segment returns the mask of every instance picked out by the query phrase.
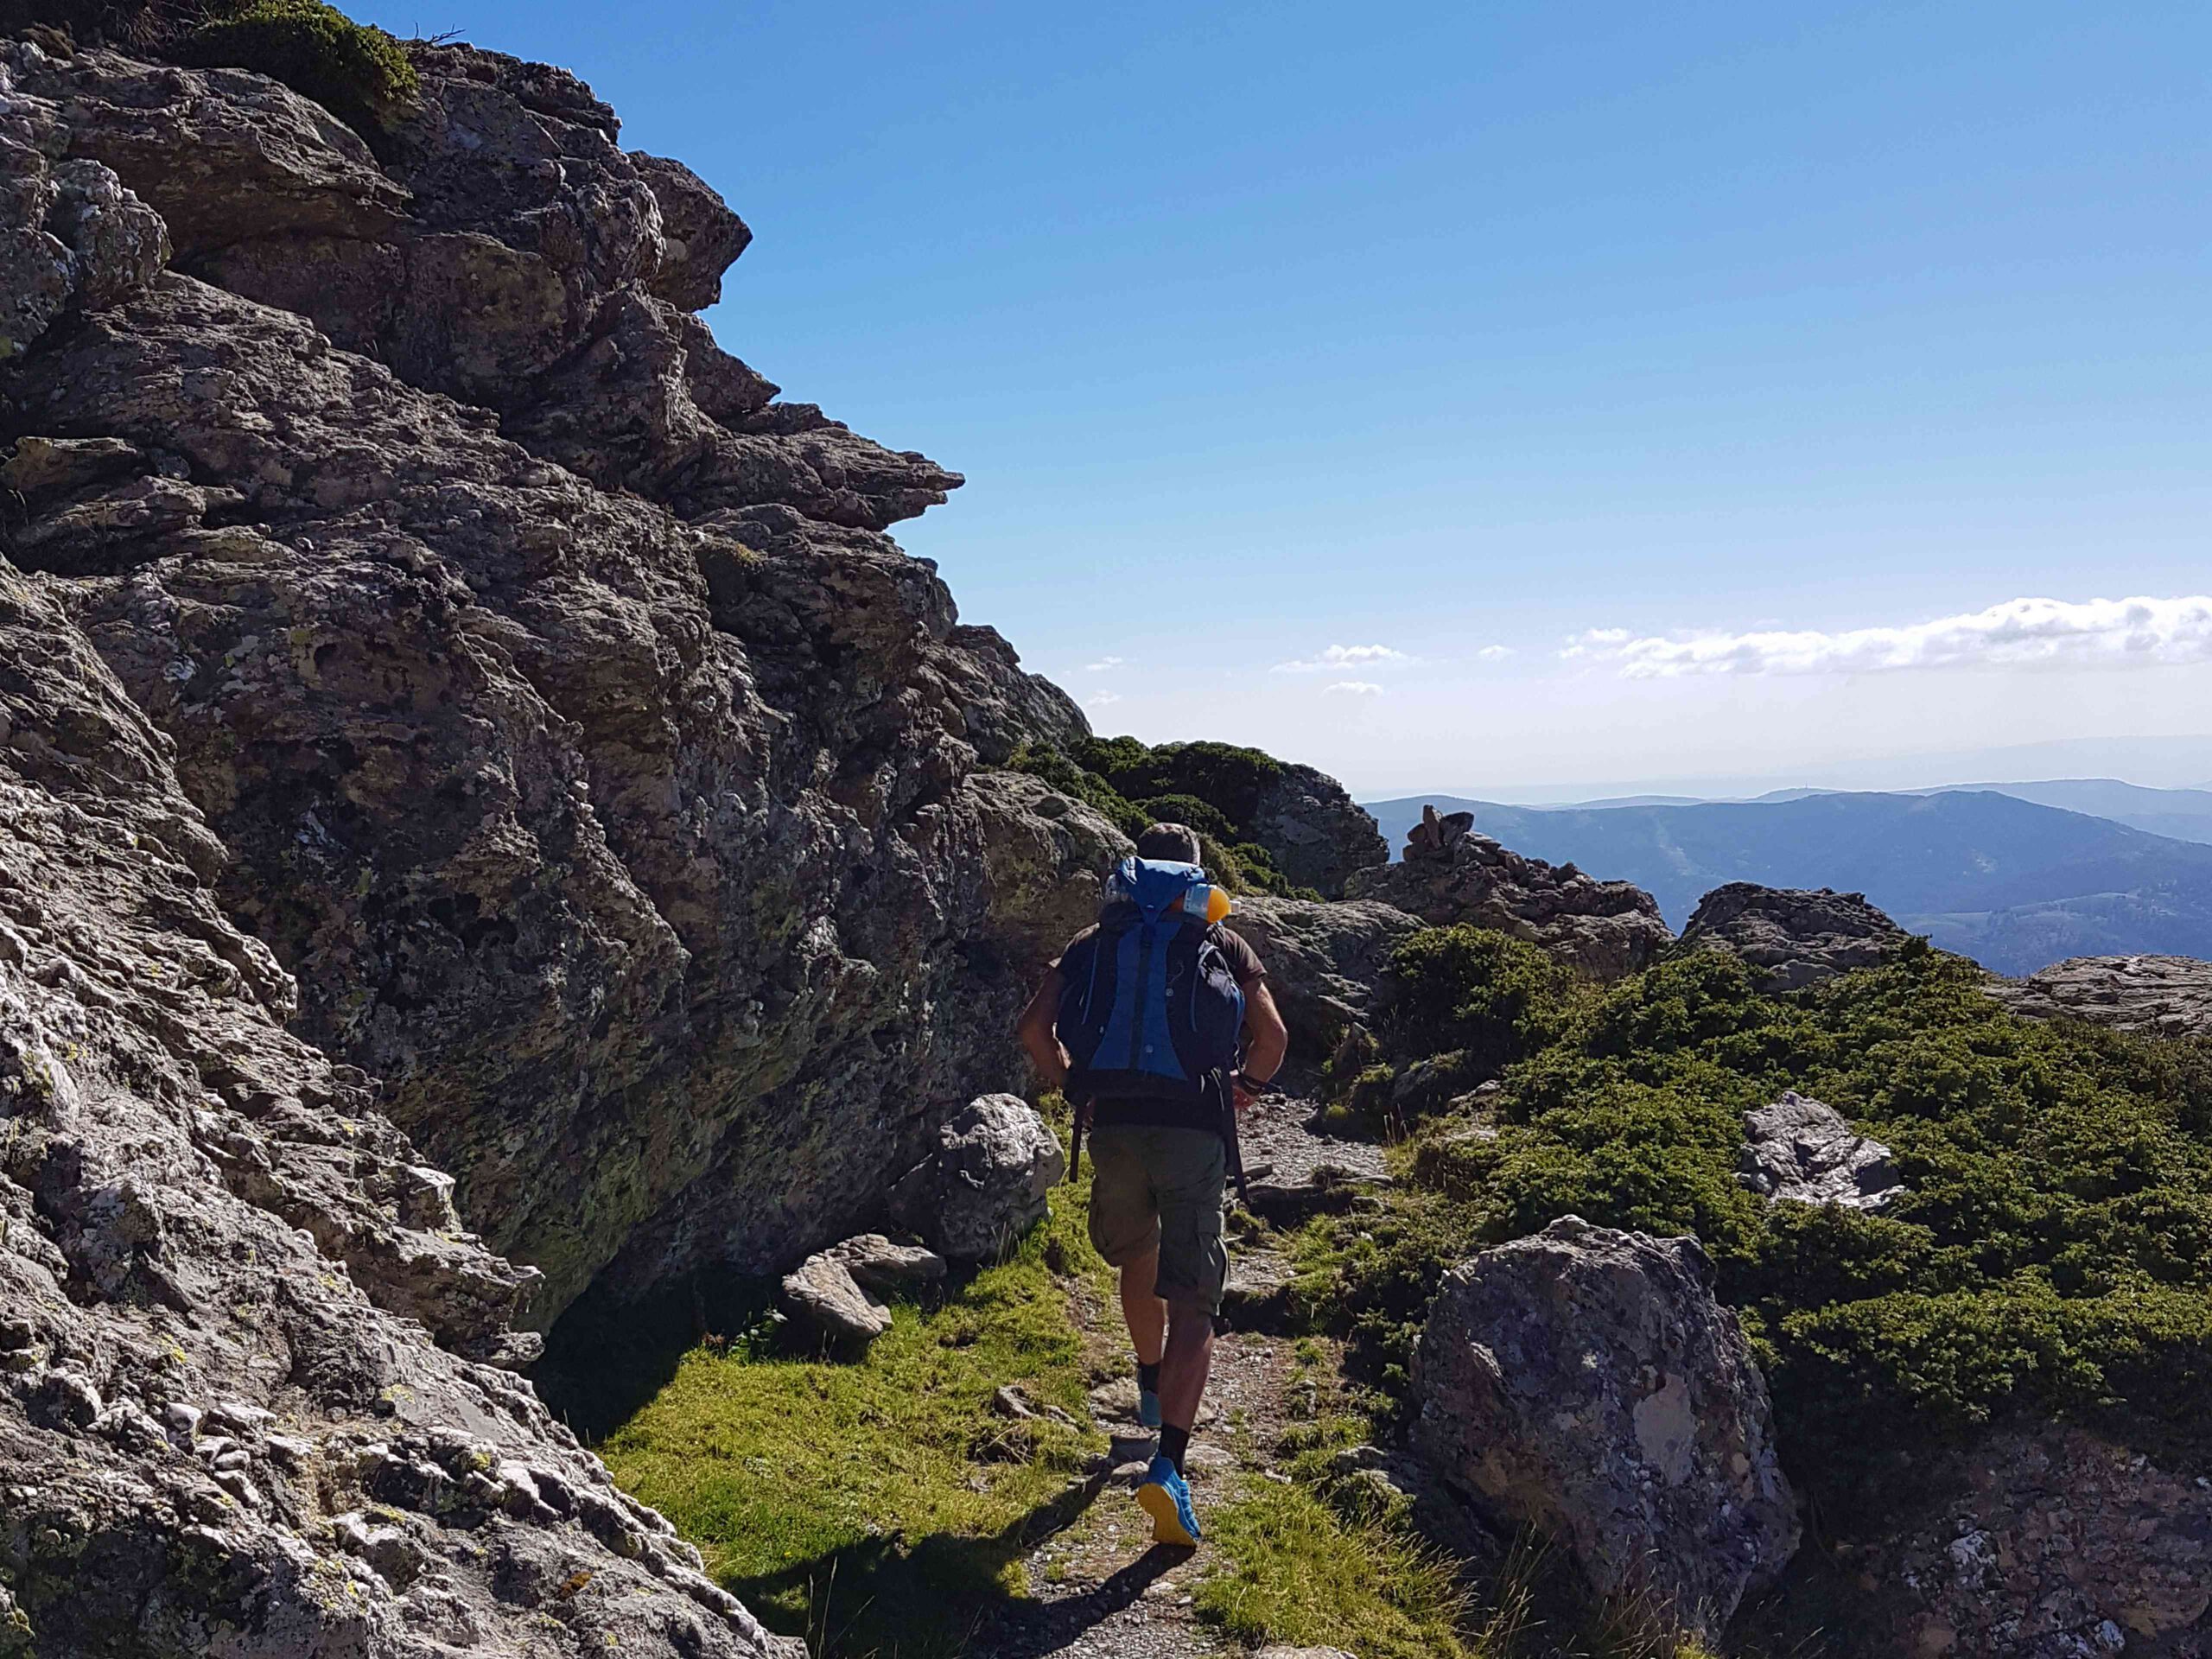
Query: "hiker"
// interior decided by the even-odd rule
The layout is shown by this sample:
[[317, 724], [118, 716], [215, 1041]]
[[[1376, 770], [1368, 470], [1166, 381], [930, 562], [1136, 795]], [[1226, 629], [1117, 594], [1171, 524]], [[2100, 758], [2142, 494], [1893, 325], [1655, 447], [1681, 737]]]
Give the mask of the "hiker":
[[1137, 1360], [1140, 1422], [1158, 1431], [1157, 1452], [1137, 1492], [1160, 1542], [1194, 1547], [1201, 1537], [1184, 1471], [1191, 1435], [1210, 1370], [1214, 1326], [1225, 1287], [1224, 1186], [1235, 1158], [1236, 1117], [1263, 1090], [1282, 1062], [1288, 1038], [1253, 947], [1210, 918], [1225, 913], [1226, 898], [1206, 881], [1197, 833], [1179, 823], [1152, 824], [1110, 878], [1098, 923], [1073, 938], [1022, 1013], [1017, 1032], [1045, 1087], [1063, 1089], [1076, 1107], [1077, 1159], [1088, 1125], [1095, 1166], [1088, 1221], [1091, 1242], [1120, 1276], [1120, 1299]]

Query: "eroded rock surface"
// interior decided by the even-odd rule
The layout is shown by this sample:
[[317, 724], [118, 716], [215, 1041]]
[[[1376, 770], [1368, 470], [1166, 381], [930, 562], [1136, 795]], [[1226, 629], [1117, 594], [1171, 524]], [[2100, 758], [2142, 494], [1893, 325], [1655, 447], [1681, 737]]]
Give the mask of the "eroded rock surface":
[[1682, 933], [1683, 949], [1721, 949], [1738, 954], [1751, 966], [1764, 989], [1778, 992], [1799, 990], [1838, 974], [1890, 961], [1911, 937], [1861, 894], [1821, 890], [1786, 890], [1742, 882], [1726, 884], [1705, 895]]
[[1894, 1650], [1916, 1656], [1986, 1656], [1988, 1659], [2069, 1659], [2121, 1652], [2180, 1656], [2204, 1652], [2212, 1601], [2212, 1489], [2151, 1459], [2081, 1430], [2053, 1425], [2033, 1435], [2003, 1432], [1976, 1446], [1962, 1463], [1961, 1494], [1938, 1505], [1935, 1516], [1895, 1539], [1850, 1550], [1847, 1568], [1900, 1592], [1910, 1609], [1894, 1634]]
[[1824, 1103], [1789, 1090], [1771, 1104], [1745, 1113], [1745, 1141], [1738, 1179], [1747, 1187], [1769, 1199], [1873, 1210], [1887, 1205], [1906, 1191], [1891, 1161], [1891, 1147], [1855, 1132], [1840, 1115]]
[[1649, 966], [1674, 938], [1654, 898], [1629, 882], [1597, 880], [1570, 864], [1555, 866], [1515, 853], [1472, 830], [1470, 813], [1435, 816], [1433, 807], [1410, 836], [1401, 861], [1357, 872], [1346, 885], [1348, 897], [1381, 902], [1436, 926], [1465, 924], [1495, 929], [1537, 944], [1563, 962], [1598, 978], [1616, 978]]
[[226, 852], [176, 781], [171, 750], [51, 594], [0, 562], [0, 1624], [10, 1653], [259, 1656], [537, 1653], [552, 1629], [569, 1648], [738, 1657], [795, 1651], [766, 1635], [658, 1515], [627, 1500], [507, 1366], [529, 1354], [508, 1325], [534, 1280], [455, 1227], [442, 1179], [375, 1108], [367, 1079], [287, 1033], [297, 988], [268, 950], [226, 920], [209, 887]]
[[1717, 1632], [1749, 1589], [1776, 1578], [1796, 1547], [1801, 1532], [1793, 1493], [1777, 1462], [1767, 1390], [1734, 1317], [1713, 1298], [1711, 1264], [1694, 1238], [1662, 1239], [1599, 1228], [1568, 1216], [1538, 1234], [1484, 1252], [1447, 1274], [1418, 1341], [1412, 1380], [1414, 1448], [1496, 1525], [1531, 1525], [1564, 1546], [1598, 1595], [1643, 1594], [1690, 1630]]
[[[456, 1183], [467, 1222], [546, 1274], [532, 1319], [547, 1322], [594, 1281], [613, 1299], [698, 1265], [779, 1272], [861, 1218], [958, 1105], [1020, 1075], [1009, 1023], [1032, 976], [1096, 906], [1055, 880], [1096, 871], [1116, 837], [1094, 815], [988, 771], [1027, 735], [1066, 741], [1083, 716], [988, 629], [963, 626], [936, 574], [878, 532], [942, 497], [955, 476], [855, 436], [724, 353], [684, 305], [705, 300], [747, 233], [709, 188], [677, 164], [622, 151], [613, 113], [563, 72], [457, 47], [414, 47], [425, 97], [376, 152], [307, 99], [252, 73], [144, 64], [105, 49], [59, 59], [23, 41], [5, 44], [9, 235], [75, 262], [37, 348], [0, 367], [0, 434], [32, 482], [5, 527], [7, 556], [45, 580], [176, 752], [176, 776], [228, 851], [204, 871], [221, 906], [300, 976], [299, 1033], [382, 1081], [384, 1109]], [[109, 218], [168, 214], [175, 270], [54, 237], [60, 173], [110, 169]]]
[[2037, 1018], [2073, 1018], [2116, 1028], [2180, 1036], [2212, 1034], [2212, 963], [2192, 957], [2147, 955], [2142, 956], [2069, 958], [2020, 980], [1992, 979], [1986, 987], [1989, 994], [2018, 1014]]
[[1262, 789], [1249, 821], [1255, 839], [1267, 848], [1278, 869], [1295, 886], [1313, 888], [1326, 898], [1340, 897], [1349, 879], [1357, 871], [1386, 863], [1389, 849], [1370, 814], [1356, 804], [1337, 781], [1308, 766], [1287, 763]]
[[869, 1211], [975, 1091], [1015, 1075], [1010, 1020], [1069, 909], [1056, 879], [1103, 868], [1111, 827], [995, 771], [1027, 737], [1070, 741], [1083, 716], [989, 630], [962, 625], [937, 575], [880, 533], [959, 482], [932, 462], [862, 440], [721, 351], [696, 316], [748, 233], [710, 188], [677, 164], [621, 151], [613, 116], [569, 75], [460, 47], [416, 47], [426, 95], [378, 146], [272, 80], [0, 41], [0, 1647], [58, 1654], [407, 1655], [602, 1650], [712, 1656], [781, 1651], [655, 1515], [626, 1500], [519, 1378], [545, 1325], [589, 1284], [612, 1299], [701, 1264], [779, 1271]]

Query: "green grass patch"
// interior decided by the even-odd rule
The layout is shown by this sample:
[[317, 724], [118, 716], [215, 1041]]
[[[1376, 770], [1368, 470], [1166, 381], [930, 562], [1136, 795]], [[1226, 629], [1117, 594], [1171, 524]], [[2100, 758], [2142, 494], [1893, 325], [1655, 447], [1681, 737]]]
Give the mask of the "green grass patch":
[[1365, 1659], [1474, 1659], [1459, 1629], [1466, 1608], [1452, 1563], [1391, 1522], [1342, 1516], [1307, 1486], [1253, 1478], [1228, 1502], [1211, 1508], [1204, 1520], [1211, 1572], [1196, 1582], [1194, 1605], [1203, 1618], [1243, 1643], [1352, 1646]]
[[1104, 1437], [1041, 1421], [1011, 1423], [989, 1408], [994, 1389], [1014, 1382], [1034, 1402], [1087, 1418], [1087, 1376], [1061, 1274], [1105, 1275], [1083, 1231], [1084, 1185], [1055, 1192], [1052, 1213], [1006, 1264], [983, 1270], [935, 1307], [896, 1306], [893, 1327], [853, 1364], [777, 1355], [759, 1341], [691, 1351], [658, 1395], [600, 1447], [619, 1483], [667, 1515], [707, 1555], [711, 1573], [778, 1629], [807, 1637], [817, 1654], [909, 1659], [957, 1653], [978, 1616], [1020, 1587], [1019, 1559], [1043, 1532], [1072, 1516], [1070, 1480]]

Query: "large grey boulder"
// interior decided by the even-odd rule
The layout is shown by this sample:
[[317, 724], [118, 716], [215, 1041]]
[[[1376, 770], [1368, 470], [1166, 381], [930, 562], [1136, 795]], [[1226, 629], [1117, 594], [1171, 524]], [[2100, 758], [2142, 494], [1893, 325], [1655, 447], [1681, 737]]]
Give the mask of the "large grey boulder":
[[1037, 1112], [1017, 1096], [997, 1094], [980, 1096], [942, 1127], [938, 1151], [899, 1181], [888, 1194], [888, 1208], [898, 1223], [930, 1240], [941, 1254], [953, 1262], [996, 1261], [1047, 1211], [1049, 1193], [1066, 1172], [1065, 1156], [1057, 1136]]
[[2018, 980], [1992, 978], [1984, 988], [2018, 1014], [2043, 1019], [2076, 1019], [2122, 1030], [2139, 1030], [2177, 1036], [2212, 1034], [2212, 962], [2177, 956], [2140, 955], [2069, 958]]
[[1738, 1181], [1769, 1199], [1873, 1210], [1886, 1205], [1906, 1192], [1891, 1161], [1888, 1146], [1858, 1134], [1835, 1109], [1790, 1090], [1770, 1105], [1745, 1113], [1745, 1143], [1739, 1161]]
[[1380, 901], [1435, 925], [1465, 924], [1493, 929], [1535, 944], [1557, 958], [1596, 978], [1612, 979], [1648, 967], [1674, 939], [1655, 899], [1630, 882], [1599, 880], [1567, 864], [1557, 866], [1524, 856], [1473, 830], [1468, 813], [1436, 816], [1432, 807], [1412, 833], [1400, 861], [1357, 872], [1346, 885], [1348, 897]]
[[1498, 1526], [1532, 1526], [1562, 1546], [1598, 1595], [1642, 1595], [1685, 1628], [1710, 1634], [1726, 1624], [1747, 1591], [1776, 1577], [1800, 1541], [1795, 1497], [1777, 1459], [1768, 1394], [1734, 1316], [1713, 1299], [1711, 1263], [1697, 1242], [1603, 1230], [1570, 1215], [1537, 1234], [1482, 1253], [1447, 1274], [1417, 1344], [1412, 1382], [1414, 1448]]
[[1074, 935], [1096, 920], [1107, 874], [1134, 849], [1128, 837], [1094, 807], [1065, 796], [1033, 775], [995, 769], [969, 777], [963, 795], [980, 827], [988, 908], [981, 932], [1019, 963], [1024, 988], [1056, 959]]
[[1829, 890], [1784, 890], [1738, 881], [1706, 893], [1681, 935], [1681, 948], [1732, 950], [1751, 966], [1762, 988], [1777, 993], [1801, 989], [1840, 973], [1889, 961], [1912, 937], [1859, 893], [1840, 893]]

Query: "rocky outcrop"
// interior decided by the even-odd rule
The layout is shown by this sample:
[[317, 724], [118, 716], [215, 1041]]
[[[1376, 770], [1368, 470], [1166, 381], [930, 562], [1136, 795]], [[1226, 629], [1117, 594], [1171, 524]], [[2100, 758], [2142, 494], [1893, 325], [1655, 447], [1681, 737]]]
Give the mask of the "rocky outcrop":
[[1431, 807], [1410, 836], [1401, 861], [1357, 872], [1346, 886], [1349, 897], [1382, 903], [1435, 925], [1465, 924], [1494, 929], [1532, 943], [1584, 973], [1600, 978], [1617, 978], [1648, 967], [1674, 938], [1654, 899], [1630, 882], [1597, 880], [1569, 864], [1556, 867], [1513, 852], [1472, 830], [1472, 815], [1462, 812], [1439, 817]]
[[1682, 933], [1682, 949], [1717, 949], [1734, 952], [1751, 966], [1763, 989], [1778, 992], [1799, 990], [1839, 974], [1889, 961], [1912, 937], [1859, 893], [1778, 889], [1738, 881], [1706, 893]]
[[1248, 824], [1254, 839], [1267, 849], [1278, 870], [1295, 886], [1313, 888], [1326, 898], [1339, 897], [1355, 872], [1386, 863], [1390, 850], [1370, 814], [1356, 804], [1336, 780], [1308, 766], [1283, 763], [1274, 777], [1262, 785]]
[[892, 1327], [888, 1309], [866, 1294], [846, 1263], [828, 1251], [814, 1254], [781, 1281], [783, 1300], [808, 1337], [846, 1354], [856, 1353]]
[[1325, 1054], [1343, 1032], [1371, 1027], [1382, 1011], [1388, 988], [1386, 970], [1390, 953], [1401, 941], [1424, 927], [1420, 918], [1372, 899], [1320, 902], [1247, 894], [1239, 898], [1225, 925], [1253, 944], [1268, 971], [1269, 988], [1290, 1028], [1294, 1049], [1310, 1057]]
[[1694, 1238], [1663, 1239], [1606, 1230], [1567, 1216], [1541, 1233], [1483, 1253], [1447, 1274], [1419, 1338], [1412, 1377], [1414, 1448], [1497, 1525], [1532, 1526], [1565, 1548], [1596, 1594], [1637, 1596], [1688, 1630], [1717, 1632], [1749, 1589], [1776, 1578], [1796, 1548], [1800, 1531], [1792, 1491], [1777, 1461], [1767, 1391], [1735, 1319], [1713, 1299], [1712, 1266]]
[[[1008, 1028], [1029, 980], [1096, 901], [1053, 878], [1096, 870], [1114, 835], [1083, 810], [990, 772], [1027, 735], [1066, 741], [1083, 717], [988, 630], [963, 626], [936, 574], [878, 532], [958, 482], [922, 458], [876, 447], [776, 391], [680, 308], [706, 299], [747, 232], [709, 188], [676, 164], [623, 152], [612, 112], [562, 72], [460, 47], [413, 47], [424, 95], [374, 152], [321, 108], [256, 74], [143, 64], [106, 49], [60, 57], [22, 41], [3, 45], [9, 247], [68, 251], [70, 274], [35, 348], [0, 365], [0, 441], [15, 445], [5, 554], [39, 575], [175, 752], [175, 775], [225, 849], [202, 872], [221, 908], [300, 976], [299, 1034], [381, 1080], [383, 1110], [454, 1178], [461, 1216], [546, 1277], [531, 1319], [547, 1322], [592, 1282], [613, 1300], [700, 1264], [775, 1272], [859, 1222], [961, 1103], [1020, 1075]], [[57, 176], [116, 179], [97, 212], [62, 212]], [[142, 283], [151, 213], [167, 219], [175, 269]]]
[[541, 1651], [549, 1630], [569, 1649], [739, 1657], [798, 1650], [766, 1635], [660, 1516], [628, 1500], [508, 1367], [531, 1351], [507, 1327], [534, 1280], [454, 1225], [445, 1181], [375, 1107], [368, 1078], [288, 1033], [298, 988], [267, 949], [227, 921], [214, 899], [226, 851], [178, 783], [170, 740], [149, 722], [51, 592], [0, 562], [0, 1648], [39, 1657], [109, 1653], [274, 1659], [339, 1652], [385, 1659], [441, 1650], [512, 1656]]
[[902, 1225], [930, 1240], [938, 1252], [953, 1262], [998, 1261], [1031, 1225], [1046, 1214], [1049, 1193], [1066, 1173], [1065, 1154], [1051, 1127], [1019, 1096], [1000, 1094], [979, 1097], [942, 1126], [938, 1149], [892, 1186], [887, 1201], [891, 1215]]
[[1909, 1655], [2002, 1659], [2065, 1659], [2121, 1652], [2179, 1655], [2203, 1652], [2212, 1599], [2212, 1488], [2075, 1427], [2054, 1427], [2033, 1435], [2004, 1432], [1977, 1446], [1955, 1471], [1960, 1490], [1897, 1537], [1848, 1548], [1844, 1565], [1855, 1575], [1897, 1591], [1907, 1608], [1889, 1634], [1888, 1650]]
[[981, 828], [983, 879], [988, 893], [992, 940], [1027, 965], [1055, 961], [1073, 937], [1098, 919], [1107, 874], [1133, 850], [1133, 843], [1096, 809], [1060, 794], [1035, 778], [1018, 772], [992, 771], [971, 776], [963, 792]]
[[1872, 1210], [1885, 1206], [1905, 1192], [1887, 1146], [1856, 1133], [1839, 1113], [1824, 1103], [1789, 1090], [1771, 1104], [1744, 1114], [1745, 1138], [1738, 1179], [1745, 1187], [1770, 1199]]
[[912, 1298], [944, 1281], [948, 1269], [944, 1258], [919, 1246], [897, 1244], [880, 1234], [866, 1234], [846, 1239], [823, 1254], [842, 1265], [862, 1290], [880, 1299]]
[[781, 1280], [782, 1298], [803, 1338], [847, 1356], [855, 1356], [893, 1325], [886, 1301], [894, 1298], [910, 1298], [944, 1280], [948, 1268], [944, 1258], [925, 1249], [896, 1244], [880, 1234], [859, 1235], [810, 1256]]
[[2142, 1031], [2172, 1036], [2212, 1035], [2212, 962], [2170, 955], [2070, 958], [2019, 980], [1991, 979], [1984, 988], [2017, 1014], [2039, 1019], [2076, 1019], [2122, 1030]]

